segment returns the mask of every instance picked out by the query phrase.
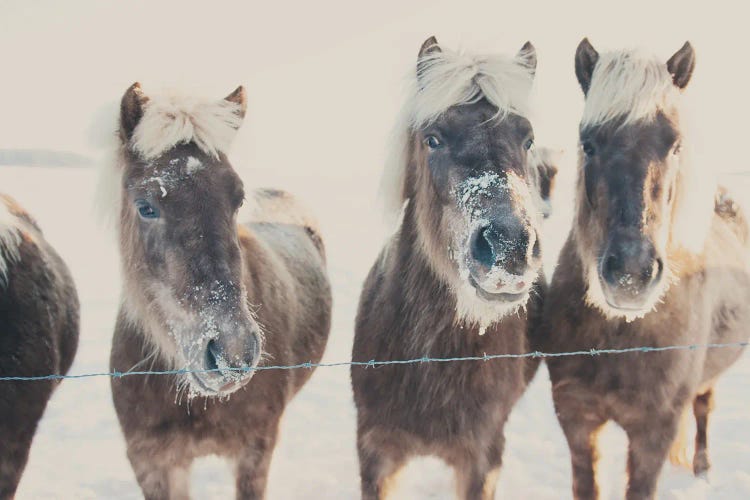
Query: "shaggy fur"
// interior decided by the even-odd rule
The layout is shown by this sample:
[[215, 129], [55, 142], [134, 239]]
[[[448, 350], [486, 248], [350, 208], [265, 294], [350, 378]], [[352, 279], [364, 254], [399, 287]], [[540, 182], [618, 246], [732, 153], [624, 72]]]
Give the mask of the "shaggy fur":
[[[71, 366], [77, 348], [79, 331], [79, 304], [75, 287], [67, 267], [54, 250], [45, 240], [41, 231], [31, 217], [11, 198], [0, 194], [0, 211], [3, 225], [0, 240], [0, 260], [3, 264], [4, 277], [0, 292], [0, 376], [42, 376], [52, 374], [66, 374]], [[13, 381], [0, 382], [0, 486], [0, 499], [12, 499], [22, 475], [38, 423], [55, 388], [59, 385], [59, 381], [44, 380], [35, 382]]]
[[[408, 124], [408, 156], [402, 158], [402, 165], [386, 174], [404, 178], [392, 185], [399, 201], [406, 200], [399, 229], [388, 241], [365, 281], [357, 314], [352, 359], [356, 361], [409, 359], [426, 356], [439, 358], [525, 352], [529, 347], [527, 338], [540, 316], [544, 278], [536, 276], [539, 271], [538, 227], [541, 220], [537, 180], [540, 168], [529, 152], [533, 135], [529, 121], [508, 108], [502, 108], [473, 91], [450, 94], [458, 103], [443, 111], [431, 124]], [[351, 371], [358, 426], [357, 441], [363, 499], [384, 498], [398, 470], [413, 456], [431, 454], [443, 459], [456, 470], [459, 496], [466, 499], [493, 498], [504, 445], [503, 428], [509, 414], [536, 369], [536, 362], [519, 359], [485, 363], [431, 363], [380, 367], [375, 370], [354, 366]], [[438, 70], [420, 82], [425, 66], [443, 64], [435, 39], [426, 41], [419, 58], [416, 84], [434, 100], [436, 95], [430, 84], [442, 89], [449, 73]], [[499, 68], [518, 63], [519, 69], [507, 70], [529, 86], [533, 69], [511, 59], [497, 58]], [[483, 246], [494, 245], [497, 259], [488, 273], [477, 248], [478, 234]], [[468, 56], [458, 68], [462, 85], [474, 82], [482, 63], [470, 68]], [[487, 293], [497, 283], [531, 289], [518, 294]], [[485, 228], [502, 233], [502, 237], [488, 236]], [[533, 49], [528, 44], [522, 53], [533, 58]], [[447, 57], [452, 69], [458, 64], [450, 53]]]
[[[237, 498], [262, 498], [281, 416], [286, 405], [311, 376], [311, 369], [245, 372], [260, 364], [292, 365], [321, 359], [330, 329], [331, 297], [321, 239], [312, 217], [288, 194], [277, 190], [258, 190], [247, 196], [256, 207], [254, 219], [238, 226], [235, 215], [245, 196], [242, 184], [223, 152], [213, 156], [224, 144], [178, 143], [157, 158], [145, 160], [139, 147], [138, 120], [143, 102], [131, 87], [124, 97], [121, 118], [121, 203], [119, 228], [124, 276], [124, 298], [115, 329], [110, 363], [113, 370], [188, 368], [202, 372], [183, 376], [130, 377], [111, 381], [114, 404], [127, 444], [128, 457], [146, 499], [187, 498], [192, 459], [214, 453], [235, 463]], [[186, 118], [198, 130], [208, 129], [214, 118], [198, 112]], [[232, 109], [244, 110], [244, 94], [240, 89], [226, 99], [236, 100]], [[156, 216], [143, 218], [143, 206]]]
[[[570, 235], [561, 253], [545, 304], [544, 317], [535, 348], [551, 352], [733, 342], [746, 341], [750, 335], [750, 275], [748, 271], [748, 226], [744, 215], [723, 190], [715, 193], [712, 206], [689, 207], [693, 187], [686, 188], [685, 167], [688, 163], [690, 137], [681, 131], [679, 108], [657, 109], [624, 126], [616, 117], [597, 125], [582, 125], [581, 136], [584, 143], [577, 189], [577, 212]], [[709, 467], [707, 448], [707, 422], [712, 403], [713, 387], [719, 375], [741, 355], [741, 348], [722, 348], [555, 358], [547, 359], [557, 415], [571, 451], [574, 497], [581, 499], [599, 498], [596, 480], [597, 432], [609, 419], [619, 424], [629, 436], [627, 499], [653, 499], [662, 465], [668, 456], [677, 461], [684, 452], [680, 451], [680, 417], [692, 408], [698, 426], [692, 468], [696, 475], [705, 474]], [[651, 245], [663, 263], [662, 285], [654, 292], [659, 303], [645, 302], [641, 311], [626, 311], [609, 304], [600, 287], [597, 297], [591, 291], [599, 282], [607, 245], [623, 231], [639, 231], [638, 245]], [[637, 65], [624, 56], [597, 61], [595, 50], [584, 39], [576, 55], [576, 70], [583, 90], [589, 96], [606, 88], [615, 93], [624, 86], [608, 85], [615, 80], [626, 81], [625, 89], [645, 89], [656, 73], [676, 87], [686, 85], [692, 71], [693, 49], [687, 44], [658, 72], [651, 63]], [[697, 251], [688, 250], [674, 230], [683, 212], [700, 208], [708, 211], [709, 229]], [[654, 106], [662, 102], [647, 90], [642, 100]], [[620, 112], [601, 110], [600, 116], [622, 117]], [[611, 61], [628, 61], [619, 68], [613, 67]], [[623, 104], [613, 95], [613, 108]], [[690, 175], [702, 176], [690, 166]], [[604, 96], [596, 103], [603, 107]]]
[[408, 197], [404, 194], [405, 170], [409, 160], [409, 145], [412, 131], [430, 123], [452, 106], [468, 104], [485, 99], [497, 108], [498, 117], [511, 113], [526, 117], [529, 113], [529, 98], [536, 65], [536, 55], [529, 43], [514, 57], [496, 54], [488, 55], [476, 55], [444, 49], [437, 51], [427, 51], [420, 61], [417, 74], [410, 74], [407, 83], [407, 97], [394, 129], [380, 189], [387, 217], [395, 221]]

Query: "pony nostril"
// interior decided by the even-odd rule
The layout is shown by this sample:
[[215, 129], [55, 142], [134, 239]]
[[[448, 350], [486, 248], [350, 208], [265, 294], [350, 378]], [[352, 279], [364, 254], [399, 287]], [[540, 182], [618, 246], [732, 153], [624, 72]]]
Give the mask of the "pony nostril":
[[488, 267], [494, 266], [495, 256], [492, 245], [489, 239], [489, 227], [486, 227], [479, 230], [478, 231], [472, 247], [472, 257], [478, 262]]
[[218, 364], [217, 359], [220, 355], [218, 347], [214, 339], [210, 339], [208, 343], [206, 351], [207, 365], [209, 370], [218, 370]]
[[652, 283], [658, 280], [662, 274], [663, 268], [663, 263], [662, 259], [658, 258], [652, 261], [651, 266], [646, 269], [644, 278], [647, 283]]
[[621, 268], [621, 263], [619, 258], [615, 254], [611, 254], [606, 257], [604, 264], [604, 269], [607, 276], [613, 278], [615, 274], [619, 272]]

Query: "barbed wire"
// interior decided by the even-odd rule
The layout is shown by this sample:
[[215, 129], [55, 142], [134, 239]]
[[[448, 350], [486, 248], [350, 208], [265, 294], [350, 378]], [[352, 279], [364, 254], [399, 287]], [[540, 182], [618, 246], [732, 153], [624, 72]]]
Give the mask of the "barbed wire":
[[546, 352], [536, 351], [516, 354], [510, 353], [486, 354], [473, 356], [436, 358], [432, 357], [427, 357], [393, 360], [350, 361], [330, 362], [308, 362], [291, 365], [274, 365], [240, 368], [221, 368], [197, 370], [181, 369], [154, 371], [98, 372], [66, 375], [56, 374], [33, 376], [0, 376], [0, 381], [35, 381], [48, 380], [79, 379], [101, 377], [120, 378], [132, 376], [144, 376], [181, 375], [195, 373], [225, 372], [229, 371], [242, 372], [257, 372], [262, 371], [325, 368], [348, 366], [361, 366], [366, 368], [393, 365], [404, 365], [426, 363], [437, 363], [479, 361], [489, 361], [501, 359], [552, 358], [575, 356], [592, 356], [633, 353], [639, 352], [646, 353], [680, 350], [688, 350], [726, 348], [743, 348], [749, 346], [750, 342], [743, 342], [694, 344], [661, 346], [647, 346], [624, 348], [593, 348], [586, 350], [582, 350], [562, 352]]

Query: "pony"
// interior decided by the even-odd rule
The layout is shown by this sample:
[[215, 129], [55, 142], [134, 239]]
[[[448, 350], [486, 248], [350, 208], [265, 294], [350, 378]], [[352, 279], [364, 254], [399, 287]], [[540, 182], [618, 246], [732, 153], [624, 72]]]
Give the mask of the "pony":
[[194, 458], [214, 453], [234, 463], [237, 498], [262, 498], [283, 409], [311, 376], [312, 370], [255, 370], [267, 363], [288, 365], [321, 360], [330, 330], [331, 295], [322, 240], [314, 218], [289, 194], [272, 188], [247, 193], [255, 208], [249, 223], [237, 224], [238, 211], [246, 196], [243, 184], [225, 154], [246, 112], [246, 94], [241, 86], [223, 100], [211, 101], [175, 95], [148, 97], [136, 82], [123, 95], [120, 108], [119, 145], [108, 175], [114, 187], [124, 289], [112, 343], [110, 365], [112, 370], [181, 371], [176, 374], [113, 379], [111, 385], [114, 404], [127, 446], [127, 455], [146, 499], [189, 497], [188, 471]]
[[[79, 303], [75, 285], [67, 266], [54, 249], [46, 240], [36, 221], [13, 198], [0, 194], [0, 327], [0, 377], [38, 377], [67, 374], [73, 362], [77, 350], [79, 333]], [[0, 491], [0, 499], [13, 499], [27, 462], [30, 449], [38, 424], [53, 393], [60, 383], [60, 379], [41, 379], [32, 381], [0, 381]]]
[[[539, 317], [544, 288], [541, 266], [540, 229], [544, 213], [539, 183], [544, 162], [536, 157], [528, 102], [536, 65], [535, 48], [527, 42], [515, 56], [465, 54], [442, 48], [433, 37], [425, 41], [419, 53], [412, 88], [397, 126], [391, 159], [383, 178], [383, 194], [392, 215], [400, 213], [399, 226], [382, 250], [365, 281], [356, 318], [352, 359], [356, 362], [432, 357], [445, 358], [500, 353], [520, 354], [528, 351], [528, 334]], [[505, 422], [537, 366], [523, 358], [484, 363], [435, 363], [387, 365], [372, 369], [353, 365], [351, 377], [357, 411], [357, 442], [363, 499], [384, 498], [397, 471], [413, 456], [430, 454], [441, 458], [456, 470], [458, 494], [461, 498], [492, 498], [502, 459]]]
[[704, 475], [710, 467], [707, 450], [707, 425], [717, 378], [739, 357], [750, 332], [750, 281], [748, 277], [748, 228], [745, 216], [724, 190], [717, 188], [709, 170], [690, 160], [692, 147], [685, 91], [695, 67], [695, 52], [689, 41], [666, 61], [640, 51], [624, 50], [599, 54], [586, 38], [579, 44], [575, 58], [575, 72], [585, 97], [580, 133], [579, 163], [574, 222], [558, 261], [546, 300], [540, 337], [543, 349], [553, 352], [585, 350], [596, 348], [619, 349], [736, 342], [740, 346], [717, 349], [704, 348], [555, 358], [547, 360], [557, 415], [571, 452], [574, 497], [584, 499], [598, 498], [595, 470], [598, 454], [596, 436], [599, 429], [610, 419], [623, 428], [629, 438], [627, 499], [653, 498], [662, 466], [668, 456], [677, 462], [685, 450], [679, 423], [688, 420], [682, 416], [692, 409], [697, 425], [692, 469], [696, 476]]

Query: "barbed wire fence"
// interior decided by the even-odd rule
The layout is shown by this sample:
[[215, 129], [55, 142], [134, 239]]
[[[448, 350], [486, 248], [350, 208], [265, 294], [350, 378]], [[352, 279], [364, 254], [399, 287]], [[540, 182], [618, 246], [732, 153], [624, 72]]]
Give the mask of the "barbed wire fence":
[[746, 348], [750, 342], [744, 342], [692, 344], [660, 346], [645, 346], [613, 349], [601, 348], [561, 352], [547, 352], [535, 351], [515, 354], [509, 353], [484, 354], [480, 356], [452, 357], [437, 358], [427, 357], [393, 360], [348, 361], [332, 362], [308, 362], [292, 365], [273, 365], [242, 368], [221, 368], [198, 370], [181, 369], [158, 371], [97, 372], [65, 375], [55, 374], [32, 376], [0, 376], [0, 381], [31, 381], [92, 378], [99, 377], [121, 378], [132, 376], [148, 376], [181, 375], [192, 373], [206, 373], [222, 371], [246, 372], [343, 367], [359, 366], [369, 368], [392, 365], [406, 365], [426, 363], [468, 362], [489, 361], [504, 359], [545, 358], [553, 358], [575, 356], [588, 356], [611, 355], [633, 353], [650, 353], [679, 350], [689, 350], [727, 348]]

